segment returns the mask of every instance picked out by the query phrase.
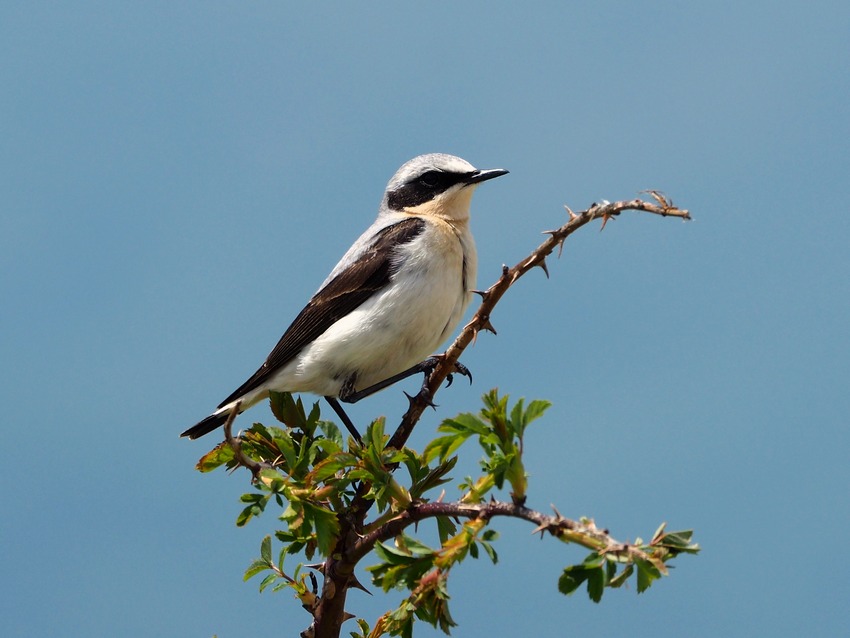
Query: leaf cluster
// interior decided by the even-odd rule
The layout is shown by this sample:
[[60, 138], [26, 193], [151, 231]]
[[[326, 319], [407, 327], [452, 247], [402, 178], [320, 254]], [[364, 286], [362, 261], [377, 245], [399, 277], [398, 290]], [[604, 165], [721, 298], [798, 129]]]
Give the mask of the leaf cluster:
[[[279, 517], [289, 525], [276, 535], [289, 545], [290, 554], [305, 551], [309, 559], [318, 551], [327, 556], [340, 529], [335, 512], [351, 495], [354, 478], [346, 478], [342, 470], [357, 463], [356, 457], [343, 449], [343, 439], [339, 428], [332, 422], [321, 420], [317, 403], [307, 415], [300, 398], [295, 401], [289, 393], [271, 393], [272, 412], [284, 427], [268, 427], [257, 423], [240, 435], [241, 453], [263, 466], [253, 483], [256, 491], [242, 495], [241, 499], [245, 506], [237, 518], [237, 525], [243, 526], [252, 518], [261, 514], [272, 500], [285, 511]], [[223, 465], [231, 470], [240, 464], [231, 447], [224, 441], [199, 461], [198, 470], [207, 472]]]
[[511, 495], [514, 502], [520, 504], [525, 502], [527, 490], [527, 478], [522, 458], [524, 434], [529, 424], [540, 417], [552, 405], [548, 401], [534, 400], [526, 407], [521, 397], [508, 411], [508, 395], [499, 397], [497, 389], [493, 389], [482, 397], [484, 405], [479, 414], [463, 413], [454, 418], [445, 420], [438, 429], [443, 435], [433, 440], [425, 449], [425, 459], [439, 458], [444, 461], [457, 451], [468, 438], [476, 437], [485, 454], [481, 462], [482, 476], [476, 481], [468, 480], [464, 486], [468, 490], [462, 498], [463, 502], [481, 502], [488, 491], [494, 487], [501, 490], [506, 480], [511, 487]]
[[434, 549], [405, 533], [394, 538], [394, 544], [378, 543], [375, 547], [375, 553], [381, 563], [368, 568], [374, 584], [381, 587], [385, 592], [391, 589], [407, 589], [411, 593], [396, 609], [382, 616], [379, 624], [387, 634], [408, 637], [412, 636], [414, 620], [418, 618], [449, 633], [449, 628], [456, 625], [449, 612], [447, 583], [450, 569], [468, 556], [478, 558], [482, 549], [495, 565], [498, 559], [497, 554], [492, 544], [499, 536], [495, 530], [485, 529], [486, 520], [476, 519], [463, 524], [458, 532], [443, 540], [440, 548]]
[[[259, 590], [292, 589], [304, 608], [314, 614], [321, 600], [316, 575], [299, 563], [291, 574], [283, 569], [286, 555], [302, 554], [312, 560], [317, 554], [326, 563], [310, 566], [321, 572], [331, 561], [344, 560], [353, 550], [362, 557], [372, 552], [378, 563], [367, 568], [373, 584], [385, 592], [404, 589], [408, 593], [396, 608], [379, 617], [373, 628], [360, 618], [356, 638], [375, 638], [384, 635], [411, 637], [415, 620], [422, 620], [447, 632], [456, 624], [449, 611], [448, 580], [453, 567], [469, 557], [478, 558], [483, 551], [495, 564], [498, 558], [493, 545], [499, 534], [489, 527], [495, 516], [508, 515], [538, 523], [537, 531], [547, 531], [564, 542], [580, 544], [593, 551], [583, 562], [564, 568], [557, 585], [562, 594], [572, 594], [584, 584], [591, 599], [598, 602], [605, 588], [618, 588], [635, 574], [639, 593], [668, 572], [667, 561], [682, 553], [695, 553], [699, 547], [691, 543], [691, 532], [666, 533], [662, 525], [649, 543], [619, 544], [585, 518], [577, 522], [527, 509], [528, 479], [523, 461], [526, 429], [543, 415], [551, 403], [539, 400], [511, 402], [494, 389], [482, 396], [483, 408], [476, 414], [464, 413], [442, 422], [435, 437], [421, 454], [407, 447], [399, 450], [389, 446], [383, 417], [370, 423], [361, 442], [344, 438], [336, 425], [321, 418], [318, 402], [307, 412], [301, 400], [284, 393], [271, 393], [272, 411], [280, 426], [255, 425], [240, 434], [238, 450], [224, 442], [200, 459], [197, 468], [205, 473], [221, 466], [231, 469], [248, 463], [260, 469], [254, 473], [253, 491], [242, 496], [243, 508], [235, 521], [241, 527], [275, 503], [281, 527], [273, 534], [282, 546], [274, 558], [271, 535], [261, 540], [260, 555], [246, 569], [245, 580], [265, 573]], [[443, 493], [435, 500], [430, 492], [450, 482], [460, 448], [472, 438], [484, 452], [479, 475], [461, 481], [457, 501], [443, 502]], [[432, 547], [409, 533], [410, 527], [425, 519], [434, 519], [440, 546]], [[495, 501], [495, 492], [509, 488], [511, 502]], [[373, 508], [373, 519], [365, 520], [368, 509]], [[355, 577], [348, 586], [360, 586]]]
[[593, 552], [581, 563], [565, 568], [558, 582], [558, 588], [561, 593], [571, 595], [585, 583], [590, 599], [597, 603], [601, 601], [605, 588], [618, 588], [627, 582], [632, 575], [636, 573], [636, 588], [638, 593], [642, 593], [650, 587], [653, 582], [669, 572], [666, 562], [682, 553], [697, 554], [700, 546], [691, 542], [693, 534], [691, 530], [672, 532], [665, 532], [666, 524], [662, 524], [658, 529], [649, 543], [644, 544], [639, 538], [634, 545], [626, 545], [611, 551], [601, 550]]

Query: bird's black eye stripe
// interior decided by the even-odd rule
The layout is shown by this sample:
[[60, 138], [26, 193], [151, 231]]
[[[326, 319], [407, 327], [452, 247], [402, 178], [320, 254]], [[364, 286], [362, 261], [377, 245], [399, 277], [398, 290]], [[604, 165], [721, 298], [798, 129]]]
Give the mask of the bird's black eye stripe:
[[429, 201], [453, 186], [466, 180], [470, 174], [430, 170], [410, 180], [395, 190], [388, 193], [388, 203], [390, 208], [394, 210], [401, 210], [407, 207], [413, 207]]
[[418, 182], [423, 186], [427, 188], [436, 188], [444, 178], [446, 174], [438, 171], [428, 171], [418, 178]]

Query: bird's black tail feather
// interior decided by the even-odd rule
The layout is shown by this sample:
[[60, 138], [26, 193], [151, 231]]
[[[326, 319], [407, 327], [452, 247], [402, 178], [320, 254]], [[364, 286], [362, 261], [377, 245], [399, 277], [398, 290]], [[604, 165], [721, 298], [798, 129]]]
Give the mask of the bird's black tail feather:
[[229, 416], [229, 412], [226, 411], [222, 413], [210, 415], [195, 425], [183, 432], [180, 436], [189, 438], [194, 440], [209, 433], [223, 425]]

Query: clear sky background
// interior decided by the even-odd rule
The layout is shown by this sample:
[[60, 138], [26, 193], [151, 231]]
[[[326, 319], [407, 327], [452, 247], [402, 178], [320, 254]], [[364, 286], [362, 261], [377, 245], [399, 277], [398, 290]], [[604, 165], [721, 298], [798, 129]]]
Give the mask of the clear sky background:
[[[698, 2], [504, 3], [294, 5], [277, 2], [5, 2], [0, 5], [0, 364], [5, 452], [0, 467], [0, 615], [5, 636], [295, 636], [310, 620], [289, 593], [261, 595], [240, 576], [275, 523], [272, 515], [237, 530], [238, 496], [249, 489], [247, 473], [199, 475], [193, 464], [215, 441], [177, 438], [252, 373], [345, 249], [373, 219], [385, 184], [399, 165], [417, 153], [457, 153], [480, 168], [507, 167], [511, 174], [481, 187], [472, 202], [482, 288], [496, 280], [502, 263], [515, 264], [565, 219], [563, 203], [580, 210], [595, 201], [631, 198], [644, 188], [662, 189], [696, 218], [691, 224], [634, 213], [574, 235], [548, 279], [535, 270], [506, 296], [492, 317], [499, 336], [483, 334], [463, 358], [475, 377], [441, 392], [411, 443], [421, 446], [442, 418], [479, 407], [479, 395], [495, 385], [515, 397], [548, 398], [555, 405], [526, 438], [531, 507], [593, 517], [620, 539], [647, 538], [659, 523], [695, 529], [703, 554], [679, 559], [672, 575], [641, 596], [631, 589], [607, 592], [601, 604], [556, 593], [560, 570], [584, 557], [584, 550], [532, 537], [528, 524], [498, 520], [500, 564], [471, 560], [450, 581], [457, 636], [787, 636], [844, 634], [850, 621], [846, 532], [850, 525], [850, 344], [850, 185], [850, 9], [846, 2]], [[351, 414], [359, 424], [380, 413], [396, 419], [407, 404], [399, 387], [356, 405]], [[354, 592], [347, 607], [372, 621], [402, 596]], [[480, 453], [471, 445], [454, 477], [473, 471]], [[264, 405], [241, 417], [240, 425], [269, 418]], [[439, 633], [420, 624], [420, 637]]]

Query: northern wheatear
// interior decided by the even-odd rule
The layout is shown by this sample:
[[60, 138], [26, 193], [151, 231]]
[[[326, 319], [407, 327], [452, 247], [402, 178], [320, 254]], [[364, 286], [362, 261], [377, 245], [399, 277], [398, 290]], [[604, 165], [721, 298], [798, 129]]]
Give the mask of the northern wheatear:
[[417, 366], [452, 334], [470, 301], [477, 271], [476, 249], [469, 225], [471, 196], [479, 183], [508, 173], [503, 169], [479, 170], [461, 158], [445, 154], [425, 154], [406, 162], [389, 181], [375, 222], [354, 243], [280, 339], [262, 366], [209, 416], [181, 434], [196, 439], [222, 425], [237, 405], [240, 413], [268, 396], [270, 391], [307, 392], [324, 396], [356, 438], [357, 433], [336, 399], [352, 403], [388, 385], [387, 380], [396, 380], [422, 368]]

